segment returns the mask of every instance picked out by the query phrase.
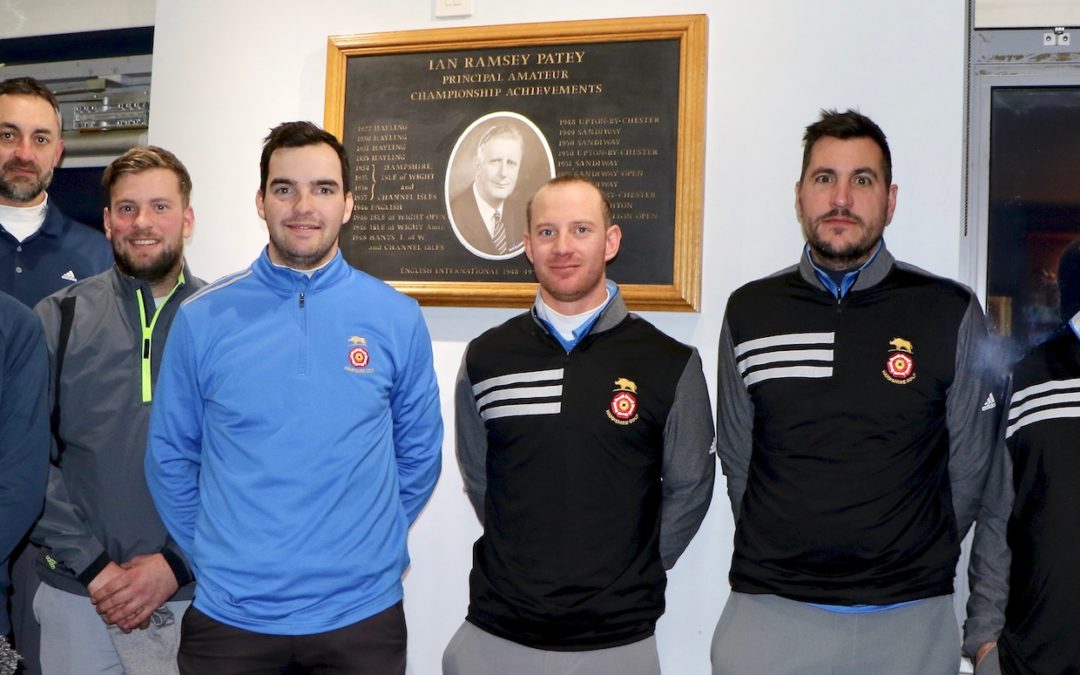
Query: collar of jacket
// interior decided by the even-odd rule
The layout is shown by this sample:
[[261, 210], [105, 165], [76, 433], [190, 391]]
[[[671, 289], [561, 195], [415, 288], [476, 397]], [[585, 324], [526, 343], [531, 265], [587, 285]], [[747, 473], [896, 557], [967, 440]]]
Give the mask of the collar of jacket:
[[[126, 275], [114, 264], [109, 272], [114, 291], [120, 296], [126, 298], [134, 298], [137, 290], [142, 289], [145, 297], [154, 297], [149, 282]], [[185, 260], [182, 270], [179, 287], [181, 289], [194, 278]]]
[[[607, 306], [603, 309], [587, 334], [580, 337], [578, 342], [589, 335], [609, 330], [623, 321], [629, 313], [617, 284], [608, 278], [605, 283], [611, 296]], [[530, 311], [533, 320], [541, 329], [550, 334], [548, 328], [538, 316], [537, 307], [540, 300], [539, 289], [534, 304]]]
[[[860, 272], [858, 278], [848, 292], [864, 290], [880, 283], [894, 267], [895, 261], [882, 239], [880, 248], [873, 260]], [[804, 253], [800, 257], [798, 268], [801, 277], [809, 284], [830, 295], [833, 294], [822, 283], [818, 277], [804, 249]]]
[[252, 266], [253, 272], [258, 279], [275, 291], [284, 296], [300, 292], [314, 292], [330, 287], [348, 276], [350, 268], [339, 249], [328, 263], [310, 275], [285, 267], [274, 264], [269, 258], [267, 246]]

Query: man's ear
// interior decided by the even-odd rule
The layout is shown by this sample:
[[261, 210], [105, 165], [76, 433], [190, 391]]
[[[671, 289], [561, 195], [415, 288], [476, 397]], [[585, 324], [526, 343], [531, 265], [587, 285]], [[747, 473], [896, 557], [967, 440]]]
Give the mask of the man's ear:
[[105, 207], [103, 210], [103, 223], [105, 236], [111, 241], [112, 239], [111, 216], [109, 208]]
[[621, 228], [616, 224], [612, 224], [606, 229], [605, 236], [605, 262], [609, 262], [617, 255], [621, 242]]

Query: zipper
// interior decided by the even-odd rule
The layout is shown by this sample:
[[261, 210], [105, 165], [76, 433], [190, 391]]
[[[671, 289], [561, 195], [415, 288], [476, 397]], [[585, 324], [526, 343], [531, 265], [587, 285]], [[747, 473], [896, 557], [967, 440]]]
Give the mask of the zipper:
[[173, 288], [160, 304], [157, 304], [152, 316], [148, 317], [145, 300], [141, 288], [136, 289], [140, 318], [142, 337], [141, 362], [140, 374], [141, 384], [141, 399], [143, 403], [152, 403], [152, 373], [151, 364], [153, 349], [153, 332], [162, 309], [185, 282], [182, 270]]
[[299, 359], [299, 375], [307, 375], [307, 325], [305, 308], [306, 302], [306, 298], [305, 291], [301, 290], [298, 297], [298, 307], [300, 314]]

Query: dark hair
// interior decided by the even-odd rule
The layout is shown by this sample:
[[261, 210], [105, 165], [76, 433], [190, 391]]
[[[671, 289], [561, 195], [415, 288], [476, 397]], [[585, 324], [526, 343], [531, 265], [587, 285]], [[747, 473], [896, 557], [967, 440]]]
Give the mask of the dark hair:
[[342, 186], [346, 193], [350, 191], [348, 184], [349, 172], [348, 160], [343, 146], [334, 135], [307, 121], [284, 122], [273, 128], [265, 139], [260, 161], [260, 191], [265, 191], [268, 176], [270, 159], [274, 151], [280, 148], [294, 148], [327, 143], [336, 153], [340, 160], [342, 175]]
[[177, 177], [184, 205], [189, 203], [192, 186], [191, 178], [185, 166], [173, 153], [157, 146], [134, 146], [111, 163], [105, 170], [102, 177], [102, 185], [110, 202], [112, 189], [122, 176], [141, 173], [148, 170], [161, 168], [172, 171]]
[[1065, 321], [1069, 320], [1080, 311], [1080, 239], [1069, 245], [1063, 252], [1059, 260], [1058, 269], [1058, 283], [1060, 298], [1061, 317]]
[[595, 189], [601, 199], [602, 207], [602, 213], [605, 229], [612, 224], [611, 205], [606, 193], [587, 175], [570, 173], [559, 175], [551, 179], [539, 188], [528, 201], [526, 207], [527, 229], [531, 231], [532, 219], [531, 209], [536, 195], [549, 186], [556, 186], [577, 183], [585, 184]]
[[891, 154], [885, 135], [878, 125], [865, 115], [850, 109], [842, 113], [832, 110], [820, 110], [821, 119], [807, 127], [803, 136], [804, 148], [800, 180], [804, 179], [808, 167], [813, 146], [821, 137], [831, 137], [843, 140], [859, 138], [869, 138], [878, 145], [882, 153], [882, 167], [886, 186], [892, 185], [892, 169]]
[[31, 96], [43, 99], [49, 103], [57, 114], [58, 127], [62, 129], [62, 117], [59, 103], [53, 92], [43, 82], [31, 77], [15, 77], [0, 82], [0, 96], [5, 95]]

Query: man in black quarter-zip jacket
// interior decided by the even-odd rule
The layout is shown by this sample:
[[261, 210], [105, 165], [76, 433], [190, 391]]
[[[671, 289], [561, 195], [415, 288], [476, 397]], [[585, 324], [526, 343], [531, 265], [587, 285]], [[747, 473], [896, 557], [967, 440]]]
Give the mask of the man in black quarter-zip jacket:
[[695, 534], [709, 506], [715, 472], [709, 399], [698, 353], [628, 311], [617, 286], [606, 278], [605, 266], [618, 252], [622, 234], [599, 187], [582, 176], [558, 176], [539, 190], [529, 204], [525, 249], [540, 285], [533, 308], [484, 333], [468, 345], [455, 390], [457, 454], [467, 492], [485, 530], [475, 545], [467, 618], [444, 652], [444, 675], [564, 675], [660, 675], [654, 628], [665, 607], [666, 575]]
[[986, 475], [996, 412], [982, 310], [970, 289], [894, 260], [881, 238], [897, 204], [888, 145], [878, 125], [857, 112], [823, 111], [821, 119], [806, 129], [801, 179], [796, 184], [796, 211], [807, 243], [799, 264], [736, 290], [729, 300], [720, 340], [717, 449], [727, 481], [736, 530], [730, 576], [732, 591], [716, 629], [712, 647], [713, 673], [877, 673], [955, 675], [959, 666], [959, 632], [951, 600], [961, 539], [974, 519]]
[[52, 373], [54, 451], [43, 515], [31, 537], [43, 550], [37, 568], [43, 581], [34, 598], [34, 611], [41, 625], [41, 664], [48, 675], [88, 675], [122, 670], [129, 675], [175, 673], [180, 618], [191, 599], [194, 584], [191, 570], [161, 521], [148, 492], [143, 467], [154, 383], [169, 329], [180, 303], [202, 285], [184, 265], [183, 247], [194, 226], [194, 213], [189, 203], [191, 183], [187, 170], [171, 152], [152, 146], [131, 149], [107, 167], [102, 180], [110, 201], [103, 218], [117, 264], [110, 270], [77, 283], [41, 301], [36, 308], [44, 326]]

